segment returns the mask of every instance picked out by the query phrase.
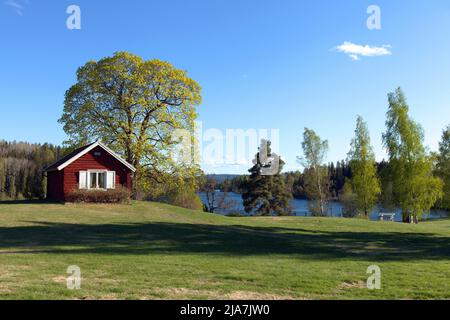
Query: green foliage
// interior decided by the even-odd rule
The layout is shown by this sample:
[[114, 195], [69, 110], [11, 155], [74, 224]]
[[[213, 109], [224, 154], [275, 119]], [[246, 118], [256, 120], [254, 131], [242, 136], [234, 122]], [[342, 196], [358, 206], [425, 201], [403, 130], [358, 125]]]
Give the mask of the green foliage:
[[387, 161], [384, 160], [378, 164], [378, 173], [380, 177], [381, 183], [380, 205], [384, 210], [389, 211], [394, 211], [396, 208], [394, 197], [394, 193], [393, 184], [390, 170], [392, 169]]
[[77, 71], [77, 83], [66, 92], [63, 115], [60, 120], [69, 139], [66, 144], [73, 146], [83, 144], [94, 139], [99, 139], [123, 156], [130, 163], [136, 167], [134, 191], [139, 187], [147, 191], [152, 189], [154, 185], [164, 182], [163, 178], [168, 177], [164, 173], [174, 176], [192, 178], [198, 174], [199, 168], [196, 159], [195, 141], [189, 141], [193, 146], [192, 162], [179, 163], [173, 156], [182, 141], [175, 133], [181, 130], [194, 136], [196, 115], [196, 108], [201, 102], [201, 89], [198, 83], [187, 76], [187, 72], [175, 68], [169, 63], [158, 60], [146, 61], [135, 55], [125, 52], [117, 52], [114, 56], [95, 61], [89, 61]]
[[404, 94], [399, 87], [395, 92], [389, 94], [389, 109], [387, 114], [386, 131], [383, 135], [383, 141], [389, 155], [389, 176], [392, 183], [393, 197], [395, 204], [402, 208], [403, 216], [403, 220], [407, 222], [411, 221], [411, 216], [417, 223], [423, 213], [429, 211], [430, 209], [442, 195], [442, 181], [433, 176], [433, 164], [432, 159], [426, 152], [423, 142], [424, 137], [422, 127], [412, 120], [408, 115], [409, 109]]
[[[288, 215], [291, 211], [289, 203], [292, 196], [288, 191], [281, 173], [283, 167], [285, 163], [279, 156], [272, 152], [270, 148], [271, 142], [266, 140], [262, 140], [259, 150], [255, 157], [254, 166], [249, 170], [250, 176], [242, 185], [243, 192], [242, 196], [246, 212], [264, 216], [279, 215]], [[267, 173], [266, 171], [276, 168], [276, 172]]]
[[194, 190], [189, 188], [177, 188], [171, 192], [168, 196], [168, 203], [172, 205], [188, 209], [197, 210], [203, 210], [203, 204], [200, 198]]
[[[348, 162], [344, 161], [331, 162], [327, 166], [328, 177], [324, 187], [328, 187], [328, 193], [332, 199], [337, 200], [339, 199], [339, 195], [342, 193], [346, 179], [351, 178], [351, 170]], [[309, 199], [305, 187], [305, 175], [299, 171], [281, 173], [287, 190], [296, 199]], [[242, 187], [248, 179], [248, 175], [240, 175], [242, 176], [229, 177], [220, 181], [216, 181], [216, 188], [225, 192], [232, 192], [240, 194], [243, 193]], [[208, 186], [204, 183], [200, 188], [202, 192], [206, 192]], [[208, 180], [215, 180], [218, 175], [208, 175]]]
[[439, 154], [437, 155], [436, 174], [443, 180], [444, 184], [444, 195], [442, 201], [440, 205], [442, 208], [450, 210], [450, 124], [444, 131], [442, 135], [442, 140], [439, 145]]
[[348, 156], [350, 165], [352, 172], [352, 177], [350, 181], [350, 184], [356, 197], [357, 209], [362, 212], [367, 217], [371, 209], [376, 205], [381, 189], [380, 182], [377, 173], [377, 166], [374, 153], [370, 141], [370, 136], [367, 124], [363, 121], [362, 117], [358, 116], [354, 139], [352, 140], [351, 149]]
[[308, 198], [312, 200], [310, 209], [314, 215], [326, 216], [327, 212], [327, 207], [329, 183], [328, 170], [324, 163], [329, 148], [328, 141], [322, 141], [320, 137], [311, 129], [305, 128], [302, 145], [303, 153], [303, 158], [298, 159], [305, 169], [304, 174], [304, 189]]
[[358, 216], [358, 195], [353, 191], [353, 187], [351, 184], [351, 182], [347, 182], [344, 187], [343, 192], [340, 198], [343, 208], [343, 216], [346, 218], [353, 218]]
[[70, 192], [66, 198], [66, 201], [72, 203], [129, 203], [131, 195], [129, 189], [121, 187], [123, 188], [112, 189], [110, 190], [81, 190], [81, 189]]

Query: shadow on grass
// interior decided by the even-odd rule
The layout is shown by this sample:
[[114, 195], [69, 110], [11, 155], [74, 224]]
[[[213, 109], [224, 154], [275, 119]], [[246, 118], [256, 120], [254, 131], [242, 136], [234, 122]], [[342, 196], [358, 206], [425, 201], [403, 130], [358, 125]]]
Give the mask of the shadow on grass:
[[192, 253], [242, 256], [274, 254], [295, 257], [306, 257], [314, 259], [346, 259], [382, 261], [429, 260], [450, 260], [450, 239], [446, 237], [439, 237], [431, 234], [413, 233], [363, 232], [314, 232], [298, 229], [267, 227], [201, 225], [197, 224], [155, 223], [114, 225], [114, 224], [95, 225], [73, 224], [59, 224], [40, 222], [33, 226], [13, 227], [0, 227], [0, 254], [21, 253], [47, 253], [84, 254], [88, 253], [137, 255], [161, 253], [169, 254]]
[[6, 200], [4, 201], [0, 201], [0, 205], [32, 205], [37, 204], [35, 205], [50, 204], [64, 204], [61, 202], [57, 202], [49, 200]]

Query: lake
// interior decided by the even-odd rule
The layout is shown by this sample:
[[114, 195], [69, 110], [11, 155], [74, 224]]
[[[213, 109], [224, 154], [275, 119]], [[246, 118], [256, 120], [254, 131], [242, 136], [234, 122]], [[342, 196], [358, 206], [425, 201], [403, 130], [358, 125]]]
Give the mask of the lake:
[[[225, 215], [232, 213], [239, 213], [243, 215], [247, 215], [245, 212], [241, 195], [236, 193], [228, 193], [227, 200], [236, 204], [233, 207], [227, 210], [217, 210], [215, 213]], [[308, 206], [309, 200], [292, 199], [291, 202], [292, 209], [295, 216], [311, 216]], [[333, 217], [342, 217], [342, 204], [339, 202], [330, 202], [328, 216]], [[423, 219], [439, 219], [448, 217], [448, 212], [441, 210], [432, 210], [427, 214], [423, 215]], [[379, 220], [379, 212], [386, 212], [377, 208], [373, 210], [370, 216], [370, 220]], [[401, 210], [396, 210], [395, 220], [401, 223], [402, 219]], [[200, 193], [199, 195], [203, 202], [206, 203], [206, 193]], [[216, 199], [224, 194], [220, 192], [216, 192]]]

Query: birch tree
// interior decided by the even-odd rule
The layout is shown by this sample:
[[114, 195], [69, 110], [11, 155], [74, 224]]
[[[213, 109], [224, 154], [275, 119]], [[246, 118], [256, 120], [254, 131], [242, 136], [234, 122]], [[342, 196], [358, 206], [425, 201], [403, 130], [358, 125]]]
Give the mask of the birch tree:
[[303, 157], [299, 157], [298, 160], [305, 169], [304, 175], [305, 181], [305, 191], [307, 195], [312, 201], [310, 208], [313, 213], [318, 215], [325, 216], [327, 213], [328, 187], [328, 171], [325, 162], [326, 157], [329, 147], [327, 139], [323, 141], [312, 129], [305, 128], [303, 136], [302, 148], [303, 150]]
[[348, 155], [350, 165], [352, 173], [352, 177], [350, 182], [353, 192], [356, 196], [357, 209], [362, 212], [367, 218], [370, 210], [377, 204], [378, 197], [381, 192], [380, 182], [377, 173], [377, 166], [374, 152], [370, 142], [370, 136], [367, 124], [366, 124], [361, 116], [358, 116], [354, 139], [352, 140], [351, 149]]
[[389, 162], [391, 179], [393, 186], [394, 203], [402, 209], [403, 217], [403, 222], [413, 222], [417, 223], [421, 218], [422, 214], [428, 212], [438, 199], [442, 197], [442, 191], [443, 185], [441, 180], [433, 176], [433, 163], [431, 157], [427, 152], [423, 144], [424, 137], [423, 128], [409, 117], [409, 107], [407, 103], [406, 98], [402, 90], [399, 87], [396, 91], [388, 95], [389, 107], [387, 114], [386, 127], [386, 131], [383, 135], [383, 142], [389, 156]]

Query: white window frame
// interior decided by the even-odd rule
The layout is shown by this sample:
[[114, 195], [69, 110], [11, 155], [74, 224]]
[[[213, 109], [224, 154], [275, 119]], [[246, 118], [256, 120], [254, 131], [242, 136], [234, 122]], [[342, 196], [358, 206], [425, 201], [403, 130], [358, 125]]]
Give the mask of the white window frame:
[[[79, 179], [83, 178], [81, 172], [85, 173], [85, 178], [86, 180], [83, 184], [80, 180], [79, 186], [80, 185], [79, 189], [90, 190], [101, 190], [105, 191], [110, 190], [114, 190], [116, 187], [116, 172], [114, 171], [102, 170], [87, 170], [85, 171], [81, 171], [80, 173]], [[99, 174], [105, 174], [105, 188], [100, 188], [99, 185]], [[91, 187], [91, 175], [92, 173], [96, 174], [96, 187]], [[108, 188], [108, 175], [112, 173], [112, 188]], [[82, 186], [87, 186], [84, 188], [80, 187]]]
[[[87, 189], [90, 190], [107, 190], [107, 170], [88, 170], [87, 173]], [[99, 185], [99, 174], [105, 174], [105, 188], [100, 188]], [[91, 181], [90, 181], [92, 172], [93, 173], [96, 174], [96, 187], [94, 188], [91, 187]]]

